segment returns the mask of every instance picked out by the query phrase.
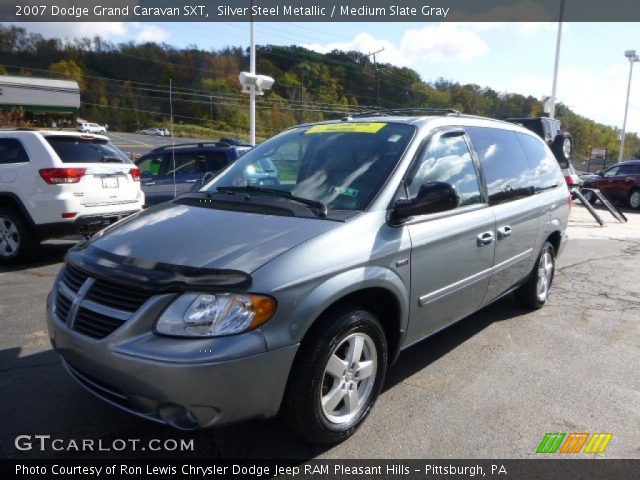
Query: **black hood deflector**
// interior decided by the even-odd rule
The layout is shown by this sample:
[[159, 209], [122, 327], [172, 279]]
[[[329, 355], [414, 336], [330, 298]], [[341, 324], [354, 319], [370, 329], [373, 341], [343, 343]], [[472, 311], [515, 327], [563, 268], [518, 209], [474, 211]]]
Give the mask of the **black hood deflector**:
[[85, 243], [72, 248], [66, 255], [66, 262], [99, 278], [112, 282], [155, 293], [165, 293], [191, 291], [217, 292], [233, 290], [245, 289], [251, 285], [252, 279], [250, 275], [240, 271], [227, 269], [204, 268], [171, 264], [131, 258], [107, 252], [89, 244]]

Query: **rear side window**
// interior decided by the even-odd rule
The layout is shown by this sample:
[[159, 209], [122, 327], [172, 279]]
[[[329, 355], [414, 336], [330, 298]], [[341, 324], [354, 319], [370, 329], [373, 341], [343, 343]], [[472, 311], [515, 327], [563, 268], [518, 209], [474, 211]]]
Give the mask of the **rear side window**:
[[5, 138], [0, 140], [0, 164], [24, 163], [29, 162], [29, 158], [24, 148], [18, 139]]
[[195, 152], [180, 152], [167, 155], [166, 162], [165, 175], [174, 175], [174, 171], [176, 175], [188, 175], [197, 173], [202, 170], [198, 168], [198, 164], [202, 162], [203, 158], [202, 154]]
[[131, 160], [121, 151], [108, 141], [105, 140], [80, 138], [71, 136], [63, 136], [57, 137], [45, 137], [63, 163], [123, 163], [132, 164]]
[[538, 192], [554, 188], [564, 183], [564, 178], [556, 159], [543, 141], [530, 135], [519, 133], [515, 133], [522, 146], [533, 170], [535, 191]]
[[490, 204], [494, 205], [527, 197], [534, 193], [534, 184], [533, 171], [517, 138], [515, 133], [511, 131], [492, 128], [476, 127], [467, 127], [468, 134], [481, 161], [485, 179], [487, 184]]

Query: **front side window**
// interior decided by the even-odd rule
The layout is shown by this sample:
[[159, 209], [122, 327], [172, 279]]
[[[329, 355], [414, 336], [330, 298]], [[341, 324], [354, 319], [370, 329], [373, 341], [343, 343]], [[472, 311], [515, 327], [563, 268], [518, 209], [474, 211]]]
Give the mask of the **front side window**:
[[603, 176], [608, 178], [611, 177], [617, 176], [620, 168], [619, 166], [615, 166], [603, 172]]
[[410, 125], [381, 122], [343, 122], [339, 123], [299, 127], [285, 132], [250, 150], [210, 183], [203, 187], [203, 191], [213, 191], [227, 187], [248, 187], [277, 189], [305, 199], [323, 203], [331, 210], [364, 210], [383, 185], [395, 167], [415, 133], [416, 128]]
[[637, 166], [633, 164], [624, 164], [626, 165], [621, 165], [618, 171], [617, 175], [633, 175], [633, 174], [637, 173]]
[[131, 160], [121, 151], [109, 141], [93, 138], [83, 138], [71, 136], [47, 136], [46, 139], [55, 151], [63, 163], [124, 163], [131, 164]]
[[4, 139], [0, 139], [0, 164], [24, 163], [29, 162], [29, 158], [24, 148], [19, 140], [10, 138], [6, 138]]
[[156, 177], [160, 172], [162, 165], [163, 155], [151, 155], [139, 161], [137, 164], [142, 176], [151, 177]]
[[466, 127], [467, 131], [481, 162], [488, 190], [490, 204], [494, 205], [527, 197], [534, 193], [534, 177], [533, 170], [530, 166], [521, 145], [513, 131], [493, 128], [477, 127]]
[[407, 190], [408, 198], [412, 199], [416, 197], [421, 186], [426, 183], [437, 181], [447, 183], [454, 187], [460, 198], [460, 207], [482, 203], [478, 178], [469, 148], [462, 134], [453, 136], [436, 136], [430, 143], [415, 169], [415, 173], [411, 174], [405, 182]]

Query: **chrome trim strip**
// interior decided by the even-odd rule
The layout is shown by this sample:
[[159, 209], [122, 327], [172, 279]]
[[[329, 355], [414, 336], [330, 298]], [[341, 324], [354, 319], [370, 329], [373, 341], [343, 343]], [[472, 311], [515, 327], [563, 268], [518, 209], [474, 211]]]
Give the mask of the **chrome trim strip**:
[[123, 322], [127, 321], [133, 314], [133, 313], [117, 309], [100, 304], [88, 299], [83, 299], [80, 306], [90, 311], [111, 317], [117, 320], [121, 320]]
[[527, 258], [533, 250], [531, 248], [523, 252], [494, 266], [470, 276], [452, 284], [445, 286], [440, 289], [420, 297], [418, 303], [421, 308], [428, 304], [456, 292], [507, 268]]

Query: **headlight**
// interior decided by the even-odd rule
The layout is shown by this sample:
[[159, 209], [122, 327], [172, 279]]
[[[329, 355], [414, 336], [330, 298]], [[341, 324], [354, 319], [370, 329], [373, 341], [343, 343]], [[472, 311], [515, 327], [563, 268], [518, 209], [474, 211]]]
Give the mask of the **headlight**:
[[191, 337], [211, 337], [229, 335], [240, 333], [254, 329], [267, 322], [275, 312], [277, 303], [272, 297], [250, 294], [222, 294], [188, 293], [180, 296], [169, 306], [161, 316], [156, 325], [156, 332], [160, 334]]

